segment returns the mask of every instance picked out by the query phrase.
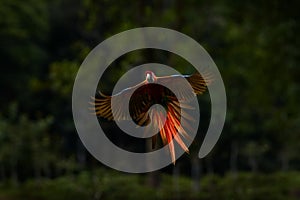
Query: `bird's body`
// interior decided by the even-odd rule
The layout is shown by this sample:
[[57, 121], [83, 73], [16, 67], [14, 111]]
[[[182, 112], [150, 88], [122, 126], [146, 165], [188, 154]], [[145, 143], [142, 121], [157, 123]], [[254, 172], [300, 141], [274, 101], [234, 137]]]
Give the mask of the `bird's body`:
[[[160, 134], [162, 141], [164, 145], [169, 144], [169, 149], [173, 163], [175, 163], [175, 152], [172, 138], [179, 144], [184, 151], [188, 152], [188, 148], [184, 143], [181, 136], [187, 138], [189, 137], [185, 129], [181, 128], [181, 120], [193, 120], [189, 115], [184, 112], [184, 109], [192, 109], [187, 106], [183, 108], [186, 105], [182, 102], [188, 102], [193, 97], [198, 94], [202, 94], [206, 90], [206, 86], [209, 82], [204, 80], [202, 76], [198, 73], [191, 75], [174, 75], [161, 77], [157, 77], [152, 71], [146, 71], [145, 76], [145, 80], [133, 87], [127, 88], [112, 96], [107, 96], [100, 92], [99, 98], [95, 98], [95, 111], [98, 116], [111, 120], [128, 120], [133, 119], [134, 122], [141, 126], [147, 125], [151, 122], [155, 127], [161, 127]], [[159, 104], [164, 107], [166, 114], [165, 114], [159, 110], [150, 109], [154, 104]], [[163, 85], [173, 84], [178, 91], [177, 97], [170, 89], [163, 86]], [[130, 116], [126, 115], [124, 109], [128, 108], [124, 103], [124, 98], [129, 98], [129, 109]], [[113, 97], [117, 105], [114, 109], [116, 109], [115, 115], [112, 114], [111, 103]], [[190, 83], [191, 87], [187, 87], [179, 83], [181, 79], [185, 79]], [[152, 147], [155, 146], [157, 136], [152, 136]], [[207, 76], [205, 80], [210, 80]], [[165, 117], [165, 122], [163, 125], [164, 119]]]

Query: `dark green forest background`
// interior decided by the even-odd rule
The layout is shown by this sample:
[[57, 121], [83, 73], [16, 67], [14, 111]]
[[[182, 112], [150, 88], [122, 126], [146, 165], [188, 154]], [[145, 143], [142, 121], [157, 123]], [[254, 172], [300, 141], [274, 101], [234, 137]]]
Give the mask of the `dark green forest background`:
[[[178, 0], [149, 0], [145, 1], [41, 0], [0, 0], [0, 58], [1, 62], [0, 85], [0, 199], [122, 199], [212, 199], [300, 199], [300, 106], [300, 42], [299, 35], [300, 1], [218, 0], [214, 1]], [[107, 38], [122, 31], [143, 26], [153, 26], [169, 28], [179, 31], [191, 37], [204, 46], [216, 63], [223, 78], [227, 93], [228, 105], [226, 123], [220, 139], [214, 149], [206, 158], [199, 160], [197, 154], [203, 138], [210, 114], [209, 103], [209, 94], [199, 97], [200, 104], [204, 105], [201, 115], [202, 123], [196, 141], [192, 144], [190, 154], [181, 156], [175, 166], [171, 165], [157, 172], [141, 175], [118, 172], [102, 165], [87, 152], [80, 141], [74, 126], [71, 107], [71, 99], [73, 83], [78, 69], [86, 56], [94, 47]], [[175, 67], [183, 73], [191, 73], [185, 69], [186, 62], [169, 53], [152, 50], [144, 50], [131, 53], [117, 60], [102, 79], [101, 88], [108, 93], [120, 76], [132, 66], [150, 61], [155, 61]], [[118, 132], [112, 123], [99, 119], [105, 128], [108, 136], [121, 146], [143, 148], [143, 145], [118, 136]]]

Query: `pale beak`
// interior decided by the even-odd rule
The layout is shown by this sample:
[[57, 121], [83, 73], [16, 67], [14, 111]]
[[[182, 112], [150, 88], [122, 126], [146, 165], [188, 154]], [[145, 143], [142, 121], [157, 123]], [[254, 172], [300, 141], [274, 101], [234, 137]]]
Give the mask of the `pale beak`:
[[147, 74], [146, 77], [147, 80], [151, 79], [150, 78], [150, 74]]

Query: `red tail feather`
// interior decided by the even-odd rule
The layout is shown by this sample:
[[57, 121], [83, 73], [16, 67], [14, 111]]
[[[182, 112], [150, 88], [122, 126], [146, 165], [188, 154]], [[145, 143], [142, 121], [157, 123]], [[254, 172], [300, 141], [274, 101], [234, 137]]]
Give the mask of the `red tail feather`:
[[153, 121], [152, 122], [155, 126], [160, 128], [160, 134], [162, 139], [163, 145], [169, 145], [169, 149], [171, 157], [173, 163], [174, 165], [176, 160], [175, 157], [175, 150], [174, 146], [173, 139], [177, 142], [184, 151], [189, 152], [188, 148], [187, 147], [184, 143], [180, 135], [184, 136], [187, 134], [181, 126], [179, 117], [176, 113], [173, 106], [169, 105], [167, 110], [167, 114], [165, 124], [161, 124], [164, 120], [164, 116], [162, 111], [154, 110], [154, 108], [150, 114]]

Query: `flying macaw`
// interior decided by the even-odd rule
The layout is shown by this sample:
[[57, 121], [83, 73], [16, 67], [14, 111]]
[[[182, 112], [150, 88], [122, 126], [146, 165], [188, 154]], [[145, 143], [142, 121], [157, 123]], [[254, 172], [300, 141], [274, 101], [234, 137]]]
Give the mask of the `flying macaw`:
[[[212, 80], [209, 74], [204, 74], [205, 80], [198, 72], [191, 75], [175, 75], [158, 77], [151, 71], [145, 71], [145, 80], [134, 86], [127, 88], [112, 96], [106, 95], [99, 91], [99, 96], [93, 99], [92, 105], [96, 115], [111, 120], [132, 120], [136, 123], [141, 126], [147, 125], [153, 119], [152, 123], [157, 127], [162, 127], [160, 130], [160, 136], [164, 145], [169, 144], [169, 150], [173, 164], [175, 164], [175, 154], [174, 145], [172, 139], [174, 138], [175, 140], [186, 153], [190, 152], [181, 137], [190, 138], [186, 131], [180, 125], [180, 120], [185, 120], [192, 121], [191, 116], [182, 111], [184, 108], [191, 109], [178, 101], [179, 99], [183, 102], [187, 101], [196, 95], [203, 94], [205, 91], [207, 86]], [[164, 84], [173, 84], [177, 88], [180, 95], [176, 97], [170, 90], [162, 86]], [[155, 104], [160, 104], [165, 108], [166, 116], [161, 112], [149, 108]], [[131, 116], [127, 116], [123, 110], [129, 107], [124, 102], [125, 97], [130, 99], [129, 112]], [[112, 97], [117, 103], [115, 116], [113, 116], [111, 105]], [[185, 78], [192, 87], [188, 87], [178, 84], [179, 80]], [[154, 148], [157, 140], [157, 134], [152, 137], [152, 148]], [[131, 96], [128, 94], [134, 92]], [[165, 123], [163, 124], [163, 119], [165, 119]]]

